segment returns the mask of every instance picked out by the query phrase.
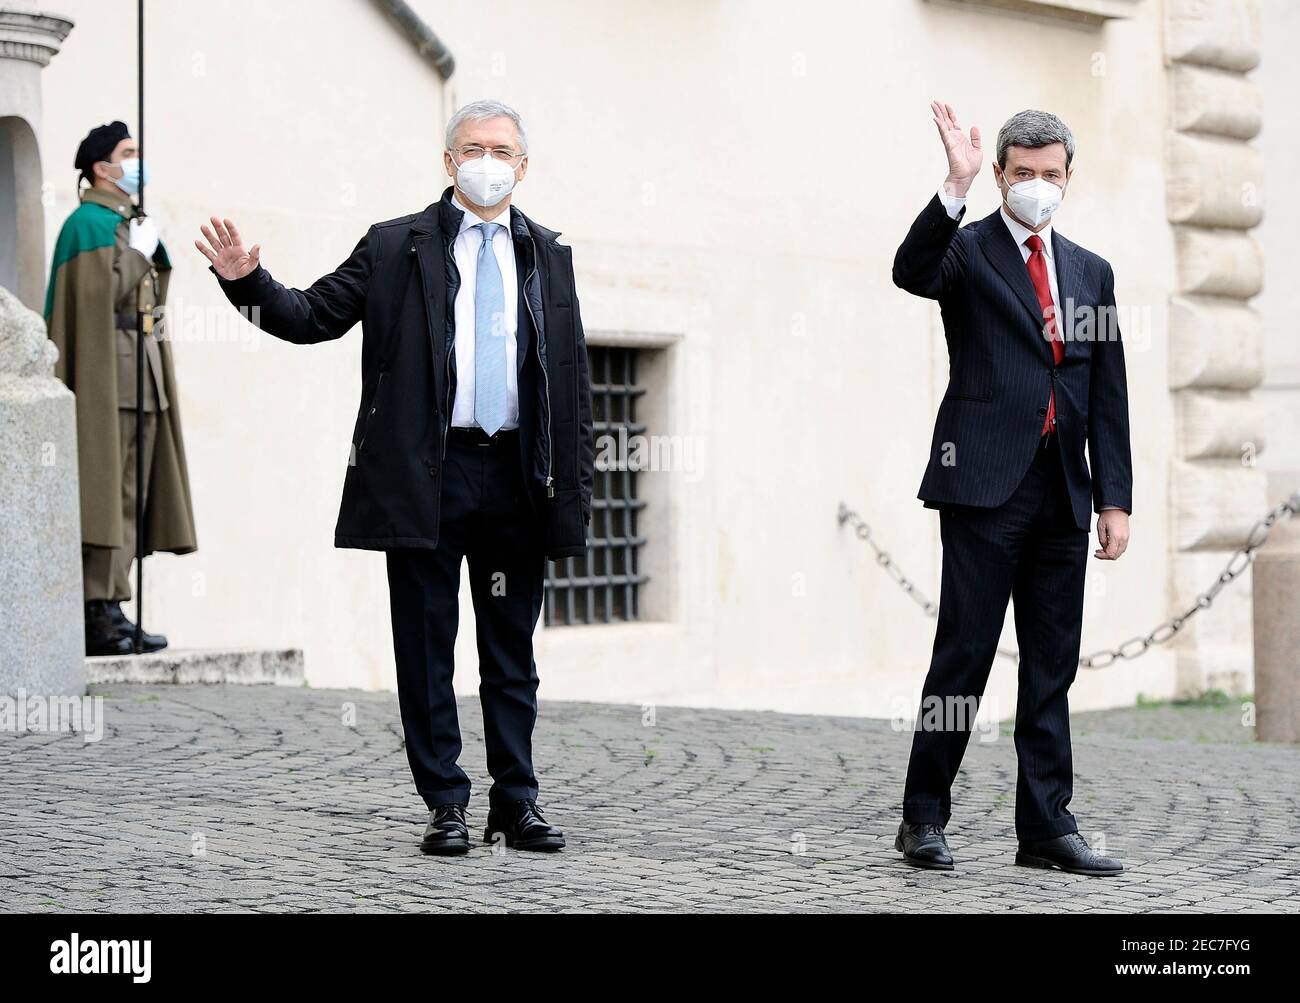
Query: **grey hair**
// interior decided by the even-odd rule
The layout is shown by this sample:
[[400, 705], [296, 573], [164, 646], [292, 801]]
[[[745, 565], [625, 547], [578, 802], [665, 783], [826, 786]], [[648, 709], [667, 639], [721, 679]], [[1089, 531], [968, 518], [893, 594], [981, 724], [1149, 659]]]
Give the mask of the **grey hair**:
[[1066, 155], [1066, 169], [1070, 168], [1076, 149], [1075, 141], [1071, 131], [1061, 119], [1050, 113], [1037, 110], [1024, 110], [1011, 117], [999, 131], [997, 143], [997, 163], [1004, 168], [1009, 147], [1040, 148], [1059, 143], [1064, 144]]
[[465, 122], [476, 122], [501, 117], [509, 118], [517, 129], [522, 153], [526, 154], [528, 149], [527, 134], [520, 115], [512, 108], [501, 102], [493, 100], [478, 100], [465, 105], [456, 111], [448, 122], [445, 135], [445, 146], [448, 151], [452, 150], [458, 130]]

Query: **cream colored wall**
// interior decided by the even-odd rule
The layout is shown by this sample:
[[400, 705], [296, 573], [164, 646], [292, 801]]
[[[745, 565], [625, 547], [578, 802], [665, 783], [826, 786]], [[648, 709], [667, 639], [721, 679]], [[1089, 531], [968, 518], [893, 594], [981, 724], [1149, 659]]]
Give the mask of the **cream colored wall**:
[[1255, 305], [1264, 318], [1267, 376], [1259, 394], [1267, 409], [1268, 441], [1259, 463], [1270, 472], [1270, 503], [1279, 502], [1287, 491], [1300, 489], [1300, 371], [1300, 340], [1295, 333], [1300, 312], [1300, 290], [1294, 278], [1296, 264], [1295, 235], [1300, 229], [1300, 202], [1291, 195], [1296, 164], [1300, 162], [1300, 130], [1296, 126], [1296, 109], [1300, 104], [1300, 76], [1294, 60], [1295, 39], [1300, 38], [1300, 5], [1288, 0], [1264, 0], [1262, 62], [1253, 77], [1264, 91], [1264, 128], [1256, 144], [1264, 154], [1266, 182], [1271, 193], [1263, 223], [1255, 233], [1264, 248], [1265, 286]]
[[[913, 0], [792, 5], [774, 0], [656, 3], [415, 1], [458, 58], [447, 92], [366, 2], [156, 4], [158, 40], [150, 140], [157, 208], [178, 260], [174, 292], [207, 307], [222, 302], [188, 242], [195, 219], [215, 209], [236, 217], [279, 279], [302, 285], [340, 261], [369, 222], [419, 208], [437, 196], [440, 107], [492, 95], [517, 106], [530, 124], [533, 163], [517, 203], [574, 245], [585, 324], [593, 341], [639, 338], [668, 346], [652, 379], [668, 382], [656, 432], [698, 437], [707, 450], [702, 474], [647, 474], [656, 579], [651, 592], [659, 623], [543, 630], [538, 653], [544, 697], [751, 706], [888, 715], [921, 684], [933, 628], [834, 518], [841, 498], [856, 506], [922, 589], [938, 594], [937, 518], [914, 499], [947, 369], [936, 308], [892, 287], [893, 250], [945, 171], [927, 102], [943, 96], [992, 143], [1003, 119], [1026, 106], [1048, 107], [1073, 125], [1081, 150], [1059, 229], [1114, 263], [1119, 300], [1150, 322], [1128, 334], [1136, 477], [1133, 548], [1121, 564], [1091, 566], [1085, 650], [1143, 633], [1166, 615], [1165, 457], [1172, 432], [1163, 330], [1173, 259], [1163, 191], [1164, 86], [1157, 3], [1139, 3], [1136, 18], [1089, 30]], [[357, 391], [358, 331], [334, 345], [303, 350], [262, 340], [252, 352], [213, 342], [177, 346], [202, 552], [153, 562], [152, 619], [179, 644], [302, 644], [313, 685], [393, 685], [382, 558], [329, 547]], [[129, 47], [115, 65], [100, 41], [113, 30], [129, 45], [132, 23], [102, 21], [102, 3], [62, 3], [79, 25], [46, 77], [45, 163], [65, 164], [88, 125], [135, 112]], [[1169, 691], [1172, 663], [1160, 653], [1084, 677], [1073, 693], [1076, 708]], [[73, 175], [48, 168], [59, 202], [47, 215], [51, 236], [71, 203]], [[1000, 664], [990, 687], [994, 712], [1012, 712], [1014, 673]], [[972, 192], [971, 219], [993, 210], [997, 200], [988, 168]], [[460, 689], [473, 691], [472, 631], [462, 629]], [[193, 596], [193, 575], [205, 575], [206, 594]]]
[[[690, 396], [707, 404], [703, 416], [670, 432], [707, 435], [710, 461], [703, 482], [679, 487], [684, 590], [679, 624], [550, 631], [539, 656], [548, 695], [776, 706], [885, 714], [920, 683], [933, 629], [833, 518], [842, 496], [859, 508], [906, 569], [934, 594], [939, 558], [935, 517], [914, 500], [946, 367], [936, 309], [895, 290], [889, 276], [894, 248], [945, 170], [927, 101], [944, 95], [992, 138], [1007, 115], [1026, 106], [1052, 107], [1074, 126], [1081, 142], [1079, 172], [1060, 223], [1062, 231], [1113, 260], [1123, 303], [1146, 309], [1151, 328], [1130, 347], [1138, 499], [1133, 551], [1107, 575], [1093, 569], [1085, 646], [1115, 645], [1164, 617], [1164, 446], [1171, 434], [1161, 331], [1173, 253], [1164, 219], [1162, 141], [1164, 82], [1155, 9], [1102, 31], [1022, 23], [1009, 17], [924, 3], [805, 5], [738, 3], [656, 5], [657, 14], [629, 19], [626, 5], [566, 4], [540, 18], [473, 18], [477, 4], [420, 4], [458, 54], [457, 100], [495, 93], [523, 109], [533, 123], [535, 171], [519, 201], [573, 240], [588, 330], [674, 330], [686, 335], [678, 352], [700, 352], [709, 362], [687, 366]], [[1075, 691], [1079, 705], [1162, 690], [1170, 681], [1164, 653], [1086, 678]], [[616, 150], [620, 169], [588, 191], [584, 141]], [[996, 206], [988, 174], [977, 185], [971, 212], [981, 216]], [[1013, 674], [1003, 664], [990, 689], [1009, 712]], [[564, 62], [582, 67], [579, 85], [566, 82]]]

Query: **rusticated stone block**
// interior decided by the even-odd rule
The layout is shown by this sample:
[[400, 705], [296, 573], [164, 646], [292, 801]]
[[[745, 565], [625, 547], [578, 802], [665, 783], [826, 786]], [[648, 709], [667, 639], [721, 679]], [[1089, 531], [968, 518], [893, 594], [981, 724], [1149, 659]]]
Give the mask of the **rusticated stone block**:
[[1240, 300], [1200, 296], [1175, 296], [1170, 299], [1168, 324], [1169, 336], [1169, 383], [1171, 388], [1206, 387], [1246, 390], [1259, 386], [1263, 378], [1263, 324], [1259, 314]]
[[1190, 462], [1176, 459], [1171, 466], [1170, 507], [1172, 517], [1171, 540], [1177, 551], [1232, 549], [1242, 544], [1256, 521], [1264, 514], [1268, 501], [1266, 494], [1266, 479], [1263, 472], [1238, 460], [1220, 459]]
[[1237, 140], [1170, 133], [1167, 146], [1168, 156], [1166, 189], [1169, 220], [1176, 223], [1193, 223], [1202, 226], [1247, 229], [1258, 225], [1263, 218], [1263, 159], [1260, 151]]
[[1178, 288], [1180, 292], [1243, 299], [1248, 299], [1260, 293], [1263, 282], [1263, 251], [1255, 240], [1237, 230], [1211, 229], [1179, 225], [1175, 229], [1176, 256], [1178, 272]]
[[1261, 6], [1258, 0], [1165, 0], [1166, 56], [1171, 61], [1197, 64], [1246, 73], [1260, 63]]
[[[1250, 694], [1254, 688], [1253, 661], [1249, 626], [1225, 643], [1214, 643], [1206, 639], [1206, 632], [1201, 624], [1195, 624], [1173, 649], [1176, 657], [1175, 682], [1175, 699], [1194, 699], [1210, 691], [1221, 691], [1236, 696]], [[1239, 603], [1248, 621], [1250, 613], [1250, 602]]]
[[[1252, 615], [1251, 571], [1248, 567], [1238, 578], [1224, 587], [1208, 608], [1200, 609], [1190, 618], [1172, 643], [1177, 659], [1176, 696], [1186, 698], [1198, 696], [1208, 690], [1218, 689], [1237, 694], [1250, 692], [1252, 685], [1251, 619]], [[1227, 564], [1232, 552], [1224, 550], [1175, 555], [1171, 563], [1171, 612], [1181, 617], [1195, 604], [1198, 596], [1212, 586]]]
[[1181, 132], [1195, 132], [1248, 141], [1258, 134], [1262, 125], [1263, 98], [1261, 89], [1245, 77], [1237, 73], [1177, 63], [1170, 72], [1171, 116], [1173, 128]]
[[1175, 395], [1180, 458], [1185, 460], [1226, 459], [1251, 462], [1266, 446], [1266, 422], [1263, 404], [1247, 392], [1223, 390], [1184, 390]]

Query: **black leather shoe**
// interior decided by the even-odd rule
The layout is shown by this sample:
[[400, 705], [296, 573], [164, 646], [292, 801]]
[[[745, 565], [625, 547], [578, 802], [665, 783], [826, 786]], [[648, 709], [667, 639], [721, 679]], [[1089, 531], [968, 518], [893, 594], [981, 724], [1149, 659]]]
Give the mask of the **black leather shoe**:
[[109, 656], [130, 654], [133, 650], [131, 640], [123, 634], [111, 614], [107, 600], [92, 600], [85, 603], [85, 636], [87, 656]]
[[[130, 651], [134, 651], [134, 642], [135, 624], [128, 619], [121, 608], [120, 601], [113, 601], [107, 603], [111, 617], [119, 628], [127, 637], [131, 645]], [[154, 634], [144, 631], [142, 635], [142, 647], [144, 652], [153, 652], [167, 647], [168, 641], [164, 635]]]
[[469, 849], [469, 834], [465, 819], [465, 807], [458, 804], [446, 804], [432, 810], [420, 846], [422, 852], [435, 855], [453, 855], [466, 853]]
[[497, 832], [502, 834], [507, 846], [520, 850], [551, 851], [562, 849], [565, 845], [563, 832], [546, 822], [532, 799], [522, 799], [503, 809], [491, 808], [484, 835], [484, 842], [492, 843]]
[[1072, 832], [1048, 840], [1036, 841], [1020, 841], [1015, 863], [1022, 866], [1047, 869], [1055, 867], [1068, 873], [1091, 876], [1108, 876], [1122, 873], [1123, 867], [1119, 860], [1104, 856], [1091, 849], [1080, 833]]
[[904, 854], [906, 862], [914, 866], [928, 869], [954, 870], [953, 859], [948, 848], [942, 825], [934, 823], [923, 823], [911, 824], [904, 822], [900, 826], [895, 844], [896, 849]]

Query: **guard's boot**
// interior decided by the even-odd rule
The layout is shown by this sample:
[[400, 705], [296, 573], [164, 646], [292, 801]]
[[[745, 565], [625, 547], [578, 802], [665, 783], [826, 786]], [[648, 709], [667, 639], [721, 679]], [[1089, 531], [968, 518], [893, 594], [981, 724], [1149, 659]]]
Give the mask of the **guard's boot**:
[[124, 635], [110, 611], [110, 604], [105, 600], [92, 600], [85, 603], [85, 635], [87, 656], [105, 656], [130, 654], [133, 650], [130, 638]]
[[[121, 608], [120, 601], [113, 601], [108, 603], [111, 615], [117, 625], [127, 637], [134, 651], [134, 642], [135, 624], [127, 618]], [[142, 647], [144, 652], [151, 652], [160, 650], [167, 647], [168, 643], [166, 636], [145, 631], [142, 635]]]

